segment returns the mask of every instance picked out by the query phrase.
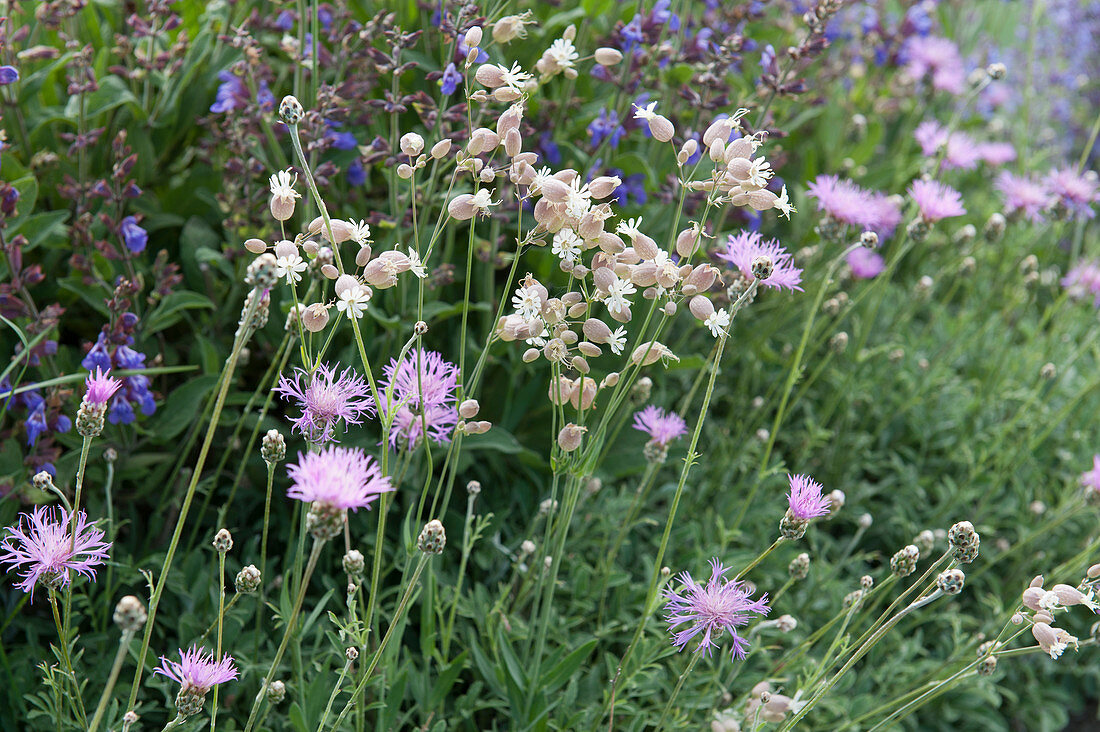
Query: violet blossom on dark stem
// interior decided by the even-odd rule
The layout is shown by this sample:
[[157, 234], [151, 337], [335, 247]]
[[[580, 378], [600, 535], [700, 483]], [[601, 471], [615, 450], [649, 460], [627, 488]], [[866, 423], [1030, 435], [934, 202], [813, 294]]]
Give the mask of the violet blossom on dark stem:
[[453, 429], [459, 418], [455, 403], [458, 374], [457, 366], [445, 360], [438, 352], [416, 349], [409, 352], [399, 364], [394, 358], [384, 369], [384, 374], [378, 385], [379, 396], [386, 411], [395, 410], [394, 418], [389, 438], [394, 447], [400, 445], [411, 450], [420, 444], [426, 430], [429, 437], [438, 444], [449, 442]]
[[380, 494], [394, 490], [388, 477], [383, 476], [377, 462], [360, 448], [347, 448], [330, 445], [319, 452], [299, 453], [298, 462], [287, 466], [287, 473], [292, 482], [288, 497], [308, 503], [319, 503], [335, 509], [342, 510], [368, 507]]
[[337, 376], [335, 368], [321, 363], [312, 375], [301, 369], [296, 369], [291, 379], [282, 376], [274, 391], [288, 400], [296, 399], [302, 413], [292, 421], [292, 429], [314, 444], [321, 444], [333, 440], [337, 424], [342, 420], [346, 426], [361, 424], [363, 414], [369, 410], [370, 402], [367, 396], [369, 389], [364, 379], [349, 367]]
[[921, 217], [927, 222], [932, 223], [948, 218], [964, 215], [966, 211], [962, 204], [959, 192], [944, 184], [936, 181], [919, 179], [913, 182], [908, 191], [920, 209]]
[[868, 279], [876, 277], [885, 269], [885, 263], [883, 257], [875, 251], [865, 247], [859, 247], [849, 252], [846, 259], [853, 276], [859, 279]]
[[9, 565], [10, 569], [20, 571], [21, 580], [15, 585], [33, 597], [34, 586], [40, 581], [52, 590], [71, 583], [71, 571], [95, 580], [95, 568], [106, 560], [111, 543], [103, 541], [104, 533], [90, 524], [84, 511], [77, 511], [75, 523], [71, 514], [62, 507], [37, 506], [30, 514], [21, 514], [18, 525], [6, 528], [7, 536], [0, 545], [0, 563]]
[[752, 262], [758, 258], [766, 257], [772, 261], [772, 271], [769, 276], [761, 280], [760, 284], [776, 289], [786, 289], [802, 291], [800, 286], [802, 270], [793, 265], [792, 255], [775, 240], [763, 241], [762, 235], [758, 232], [742, 231], [739, 235], [730, 235], [727, 241], [726, 251], [717, 253], [717, 257], [727, 262], [739, 270], [746, 280], [753, 281]]
[[792, 517], [800, 521], [807, 521], [811, 519], [829, 514], [830, 500], [822, 495], [822, 486], [807, 475], [788, 475], [790, 491], [787, 495], [789, 504], [789, 512]]
[[663, 591], [666, 602], [666, 617], [674, 646], [682, 651], [689, 643], [698, 638], [694, 652], [703, 652], [705, 656], [719, 646], [718, 639], [726, 632], [730, 637], [731, 655], [733, 659], [745, 659], [749, 642], [738, 634], [737, 629], [749, 623], [755, 615], [765, 616], [769, 611], [766, 594], [755, 600], [751, 598], [752, 592], [744, 582], [725, 580], [724, 575], [730, 571], [715, 558], [710, 561], [712, 573], [705, 585], [699, 584], [686, 571], [679, 575], [681, 586], [678, 592], [670, 586]]

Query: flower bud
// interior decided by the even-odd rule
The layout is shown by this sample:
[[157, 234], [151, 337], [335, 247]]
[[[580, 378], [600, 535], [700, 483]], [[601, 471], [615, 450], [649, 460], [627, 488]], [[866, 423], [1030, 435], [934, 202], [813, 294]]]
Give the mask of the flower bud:
[[287, 95], [281, 101], [279, 108], [279, 114], [282, 120], [288, 125], [296, 125], [300, 122], [304, 115], [304, 111], [300, 102], [293, 95]]
[[343, 556], [342, 563], [343, 568], [346, 574], [353, 578], [357, 578], [363, 575], [365, 567], [365, 559], [363, 554], [357, 549], [352, 549]]
[[458, 410], [460, 416], [465, 419], [471, 419], [476, 416], [479, 412], [480, 407], [478, 401], [474, 399], [466, 399], [459, 405]]
[[242, 568], [235, 578], [235, 588], [237, 593], [246, 594], [250, 594], [254, 593], [259, 589], [262, 579], [260, 570], [253, 565], [248, 565]]
[[136, 632], [144, 626], [147, 618], [147, 612], [141, 600], [135, 596], [129, 595], [120, 599], [114, 611], [113, 618], [116, 625], [125, 632]]
[[262, 440], [261, 447], [261, 458], [270, 466], [283, 460], [286, 454], [286, 446], [285, 439], [281, 433], [276, 429], [272, 429], [267, 431]]
[[249, 238], [244, 243], [245, 248], [250, 252], [257, 255], [265, 253], [268, 245], [262, 240], [255, 238]]
[[948, 595], [954, 595], [958, 594], [962, 591], [965, 580], [965, 575], [963, 571], [959, 569], [949, 569], [940, 573], [936, 581], [937, 587], [943, 592]]
[[565, 452], [571, 452], [580, 447], [584, 435], [587, 431], [587, 427], [584, 427], [571, 423], [561, 429], [558, 435], [557, 441], [560, 448]]
[[426, 554], [433, 554], [438, 555], [442, 552], [446, 544], [446, 537], [444, 528], [442, 524], [439, 520], [433, 519], [426, 524], [418, 537], [417, 546], [420, 551]]

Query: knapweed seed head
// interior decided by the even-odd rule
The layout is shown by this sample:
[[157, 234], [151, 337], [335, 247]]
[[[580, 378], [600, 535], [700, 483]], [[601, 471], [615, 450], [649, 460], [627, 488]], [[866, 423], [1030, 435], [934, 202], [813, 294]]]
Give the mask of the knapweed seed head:
[[979, 676], [990, 676], [995, 672], [997, 665], [997, 657], [994, 655], [988, 655], [980, 660], [977, 667], [977, 672]]
[[908, 545], [895, 553], [891, 559], [890, 563], [891, 571], [899, 577], [904, 577], [908, 576], [914, 572], [918, 561], [920, 557], [919, 549], [914, 545]]
[[219, 554], [224, 554], [231, 550], [233, 545], [233, 540], [230, 532], [222, 527], [216, 534], [212, 543], [213, 546]]
[[951, 526], [948, 532], [948, 542], [953, 547], [972, 543], [978, 535], [972, 523], [968, 521], [960, 521]]
[[287, 95], [280, 101], [279, 112], [280, 118], [288, 125], [297, 125], [302, 119], [304, 115], [304, 110], [298, 99], [292, 95]]
[[113, 621], [123, 632], [136, 632], [144, 626], [147, 618], [147, 612], [140, 599], [135, 596], [129, 595], [123, 597], [116, 605], [113, 615]]
[[694, 650], [708, 656], [711, 650], [718, 647], [718, 640], [724, 632], [730, 635], [731, 656], [736, 659], [745, 658], [749, 642], [737, 633], [737, 629], [749, 623], [755, 615], [765, 616], [769, 611], [766, 594], [754, 601], [750, 596], [752, 592], [744, 583], [725, 579], [724, 575], [730, 571], [715, 558], [710, 561], [712, 572], [706, 584], [699, 584], [686, 571], [679, 575], [681, 585], [678, 591], [669, 586], [663, 592], [666, 602], [666, 615], [673, 644], [681, 651], [694, 640], [699, 640]]
[[314, 444], [323, 444], [333, 439], [337, 425], [342, 421], [346, 425], [356, 425], [361, 423], [363, 414], [367, 413], [370, 407], [370, 401], [367, 396], [369, 389], [366, 381], [349, 367], [337, 375], [336, 369], [326, 364], [320, 364], [312, 374], [297, 368], [291, 378], [281, 377], [273, 392], [288, 400], [296, 399], [302, 413], [292, 421], [292, 429]]
[[276, 429], [272, 429], [267, 431], [261, 442], [261, 456], [265, 463], [272, 466], [284, 460], [286, 455], [286, 444], [285, 439], [281, 433]]
[[953, 568], [944, 571], [939, 574], [936, 581], [937, 588], [941, 590], [944, 594], [951, 595], [959, 594], [962, 590], [965, 582], [965, 575], [963, 571], [957, 568]]
[[33, 597], [34, 588], [40, 581], [50, 589], [55, 590], [70, 583], [72, 571], [95, 581], [95, 568], [106, 560], [111, 543], [102, 541], [105, 534], [89, 523], [83, 510], [77, 512], [75, 522], [69, 512], [60, 507], [55, 510], [45, 506], [38, 506], [29, 514], [21, 514], [18, 525], [6, 527], [7, 534], [0, 546], [0, 563], [18, 570], [21, 578], [15, 585]]
[[266, 695], [269, 702], [274, 705], [281, 703], [285, 699], [286, 691], [285, 684], [280, 680], [274, 680], [266, 688]]
[[237, 593], [244, 594], [252, 594], [257, 592], [262, 582], [262, 578], [260, 570], [253, 565], [247, 565], [238, 572], [235, 579], [235, 589]]
[[791, 579], [798, 581], [805, 579], [808, 574], [810, 563], [810, 556], [806, 553], [800, 553], [789, 563], [788, 570]]
[[258, 256], [248, 267], [244, 281], [255, 289], [266, 290], [275, 285], [280, 280], [276, 272], [278, 266], [276, 258], [272, 253], [266, 253]]
[[446, 544], [446, 536], [444, 528], [440, 521], [433, 519], [424, 526], [417, 540], [417, 546], [420, 551], [426, 554], [437, 555], [442, 553]]
[[227, 655], [219, 661], [214, 660], [213, 653], [207, 653], [204, 647], [193, 646], [187, 651], [179, 650], [181, 660], [177, 662], [161, 657], [161, 665], [154, 669], [154, 674], [160, 674], [172, 679], [181, 685], [176, 701], [177, 712], [183, 717], [189, 717], [201, 711], [207, 692], [214, 686], [236, 679], [238, 675], [233, 658]]

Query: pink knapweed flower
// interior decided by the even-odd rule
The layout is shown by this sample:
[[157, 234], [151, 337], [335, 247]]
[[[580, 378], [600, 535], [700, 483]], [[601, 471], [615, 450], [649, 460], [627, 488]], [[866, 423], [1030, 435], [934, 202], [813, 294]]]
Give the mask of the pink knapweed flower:
[[974, 139], [962, 132], [949, 133], [947, 129], [934, 120], [927, 120], [916, 127], [914, 135], [925, 156], [930, 157], [937, 156], [943, 147], [944, 153], [942, 164], [944, 169], [954, 169], [971, 170], [976, 168], [981, 159], [978, 145]]
[[293, 482], [287, 496], [308, 503], [319, 503], [339, 509], [356, 509], [369, 506], [380, 494], [394, 490], [388, 477], [383, 476], [376, 461], [359, 448], [346, 448], [330, 445], [319, 452], [299, 453], [298, 463], [287, 465], [287, 475]]
[[650, 405], [634, 415], [633, 425], [634, 429], [644, 432], [650, 436], [650, 441], [661, 447], [665, 447], [674, 440], [686, 434], [687, 430], [685, 420], [674, 412], [667, 412], [658, 406]]
[[920, 81], [926, 74], [931, 74], [933, 88], [955, 94], [961, 94], [966, 89], [966, 72], [961, 55], [956, 44], [949, 39], [931, 36], [911, 36], [902, 49], [902, 54], [906, 61], [905, 72], [913, 81]]
[[762, 280], [760, 284], [777, 289], [803, 290], [800, 286], [802, 270], [793, 266], [792, 255], [781, 246], [777, 240], [763, 241], [760, 232], [742, 231], [739, 235], [729, 235], [726, 251], [717, 253], [717, 257], [737, 268], [745, 278], [751, 281], [754, 277], [752, 270], [752, 262], [759, 257], [768, 257], [772, 263], [772, 272], [770, 276]]
[[1090, 171], [1080, 175], [1072, 166], [1054, 170], [1045, 177], [1043, 181], [1051, 194], [1078, 219], [1092, 219], [1096, 214], [1091, 205], [1100, 200], [1100, 184], [1098, 184], [1096, 173]]
[[107, 559], [111, 543], [102, 541], [104, 533], [88, 523], [86, 514], [82, 510], [77, 512], [75, 526], [70, 513], [59, 506], [56, 512], [51, 508], [39, 505], [29, 514], [21, 514], [19, 523], [13, 527], [7, 527], [8, 534], [0, 546], [0, 563], [10, 565], [10, 569], [18, 569], [22, 580], [15, 585], [33, 597], [34, 588], [40, 580], [53, 590], [71, 582], [70, 570], [95, 581], [95, 568]]
[[1093, 469], [1084, 473], [1080, 476], [1080, 482], [1082, 486], [1091, 491], [1100, 493], [1100, 454], [1094, 455]]
[[874, 278], [885, 269], [885, 263], [883, 257], [876, 252], [866, 247], [859, 247], [849, 252], [846, 259], [853, 276], [859, 279], [867, 279]]
[[829, 514], [830, 500], [822, 495], [822, 486], [807, 475], [788, 475], [790, 491], [787, 495], [789, 504], [789, 512], [797, 520], [805, 521]]
[[1093, 297], [1094, 306], [1100, 309], [1100, 260], [1083, 260], [1074, 265], [1068, 272], [1061, 282], [1062, 286], [1066, 288], [1071, 298]]
[[756, 615], [765, 616], [769, 611], [766, 594], [753, 601], [750, 590], [741, 582], [725, 580], [724, 576], [729, 570], [715, 557], [710, 563], [713, 572], [708, 582], [701, 586], [685, 571], [678, 576], [682, 586], [678, 592], [669, 587], [663, 591], [666, 602], [666, 617], [674, 646], [682, 651], [692, 640], [701, 635], [696, 651], [708, 656], [711, 650], [718, 647], [718, 640], [724, 632], [730, 634], [731, 658], [744, 659], [749, 645], [737, 632], [737, 628], [744, 626]]
[[900, 207], [885, 194], [868, 191], [847, 180], [842, 180], [833, 175], [820, 175], [808, 184], [808, 195], [817, 199], [818, 210], [827, 213], [833, 220], [863, 229], [875, 231], [883, 239], [890, 237], [902, 218]]
[[215, 661], [213, 652], [206, 652], [205, 648], [194, 645], [187, 651], [179, 650], [180, 662], [170, 661], [165, 656], [160, 657], [161, 665], [154, 669], [154, 674], [163, 675], [176, 681], [185, 689], [193, 690], [198, 696], [202, 696], [214, 686], [236, 679], [238, 675], [232, 656], [226, 655], [221, 661]]
[[977, 144], [975, 148], [977, 156], [988, 165], [995, 166], [1002, 165], [1015, 160], [1017, 156], [1016, 151], [1012, 144], [1005, 142], [983, 142]]
[[392, 402], [396, 411], [390, 435], [390, 442], [396, 446], [400, 443], [411, 450], [421, 443], [426, 427], [428, 436], [438, 444], [449, 442], [453, 429], [459, 418], [455, 402], [458, 377], [458, 367], [447, 361], [437, 352], [417, 349], [408, 353], [399, 364], [394, 358], [384, 370], [384, 377], [379, 383], [379, 396], [385, 405], [392, 388]]
[[1046, 186], [1040, 181], [1032, 177], [1015, 175], [1007, 171], [1003, 171], [996, 177], [995, 188], [1004, 196], [1005, 214], [1010, 215], [1017, 212], [1029, 220], [1036, 223], [1044, 221], [1044, 212], [1056, 201]]
[[83, 400], [90, 405], [106, 405], [122, 385], [122, 381], [109, 376], [110, 370], [104, 372], [98, 365], [94, 374], [90, 372], [86, 380], [86, 392]]
[[929, 180], [917, 179], [910, 187], [908, 191], [920, 209], [922, 218], [926, 221], [932, 223], [948, 218], [964, 215], [966, 211], [961, 202], [961, 196], [958, 191], [942, 183]]
[[350, 367], [337, 375], [335, 369], [321, 363], [312, 375], [301, 369], [296, 369], [292, 379], [281, 377], [274, 391], [287, 399], [296, 399], [301, 409], [301, 415], [292, 421], [293, 429], [315, 444], [322, 444], [334, 438], [335, 428], [340, 420], [349, 425], [361, 424], [361, 415], [369, 409], [368, 387], [363, 378], [354, 373]]

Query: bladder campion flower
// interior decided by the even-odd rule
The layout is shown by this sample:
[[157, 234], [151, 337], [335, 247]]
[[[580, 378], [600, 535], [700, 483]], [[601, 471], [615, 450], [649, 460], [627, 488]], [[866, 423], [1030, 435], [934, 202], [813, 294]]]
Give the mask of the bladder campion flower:
[[731, 637], [731, 654], [733, 658], [744, 659], [749, 645], [747, 640], [738, 635], [737, 629], [747, 624], [754, 614], [764, 616], [769, 612], [766, 594], [753, 601], [751, 591], [744, 583], [723, 579], [728, 570], [715, 558], [711, 560], [712, 574], [706, 585], [699, 584], [686, 571], [679, 575], [681, 586], [679, 593], [668, 587], [663, 592], [666, 599], [666, 615], [673, 644], [681, 651], [694, 639], [701, 635], [695, 652], [702, 651], [706, 656], [719, 645], [717, 639], [726, 631]]
[[95, 567], [106, 560], [111, 543], [102, 541], [104, 533], [88, 523], [85, 511], [78, 511], [74, 523], [70, 513], [63, 508], [58, 507], [56, 517], [53, 509], [41, 505], [28, 514], [21, 514], [19, 524], [7, 528], [8, 535], [0, 545], [0, 562], [20, 571], [21, 581], [15, 585], [33, 597], [34, 586], [40, 581], [52, 590], [71, 583], [70, 570], [95, 581]]
[[215, 661], [213, 653], [207, 653], [205, 647], [193, 646], [187, 651], [179, 650], [181, 660], [177, 662], [161, 657], [161, 665], [154, 669], [154, 674], [163, 675], [178, 682], [181, 686], [176, 698], [177, 711], [180, 717], [189, 717], [201, 711], [207, 693], [214, 686], [236, 679], [238, 675], [232, 656], [227, 655], [219, 661]]
[[349, 367], [337, 376], [335, 369], [325, 364], [320, 364], [312, 375], [300, 369], [296, 369], [292, 379], [281, 377], [274, 391], [287, 399], [297, 399], [302, 410], [301, 415], [292, 421], [293, 429], [315, 444], [322, 444], [333, 439], [336, 424], [342, 419], [346, 425], [361, 424], [361, 415], [369, 409], [368, 390], [366, 382]]

